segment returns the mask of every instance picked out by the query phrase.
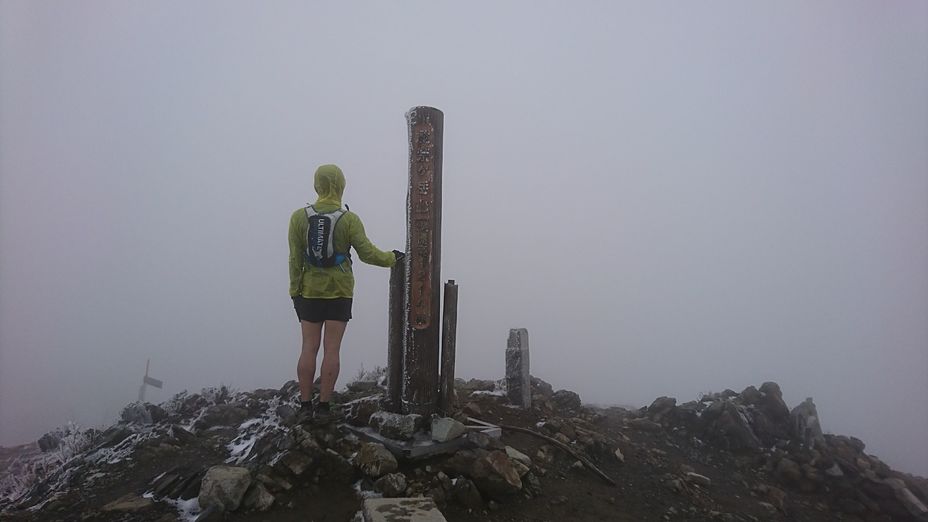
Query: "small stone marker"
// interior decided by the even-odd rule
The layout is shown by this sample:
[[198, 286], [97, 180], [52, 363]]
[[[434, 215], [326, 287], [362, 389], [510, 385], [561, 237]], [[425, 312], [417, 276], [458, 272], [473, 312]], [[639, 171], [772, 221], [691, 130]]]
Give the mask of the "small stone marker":
[[505, 357], [506, 363], [506, 374], [507, 394], [511, 403], [526, 409], [531, 408], [531, 380], [529, 362], [529, 345], [527, 328], [510, 329]]
[[376, 499], [366, 499], [363, 504], [364, 522], [446, 522], [445, 518], [438, 509], [432, 499], [428, 498], [380, 498]]
[[440, 442], [446, 442], [461, 436], [465, 433], [466, 429], [464, 424], [452, 418], [443, 417], [439, 418], [433, 418], [431, 426], [431, 436], [433, 441]]

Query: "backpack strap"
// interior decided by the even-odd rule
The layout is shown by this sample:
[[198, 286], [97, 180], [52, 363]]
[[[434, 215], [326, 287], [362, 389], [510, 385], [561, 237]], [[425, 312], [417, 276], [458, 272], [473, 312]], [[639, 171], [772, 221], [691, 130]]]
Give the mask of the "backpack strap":
[[332, 223], [332, 232], [330, 238], [332, 242], [332, 250], [334, 254], [335, 262], [335, 266], [344, 272], [346, 272], [345, 268], [341, 265], [347, 260], [350, 268], [351, 264], [350, 246], [348, 252], [342, 253], [336, 252], [334, 244], [335, 229], [339, 221], [349, 210], [343, 210], [340, 208], [333, 212], [334, 216]]
[[[306, 245], [304, 256], [309, 259], [310, 228], [309, 224], [313, 216], [320, 215], [328, 217], [331, 222], [331, 226], [326, 249], [333, 253], [334, 261], [334, 266], [338, 266], [342, 271], [346, 270], [341, 266], [346, 260], [349, 261], [349, 267], [351, 262], [350, 247], [349, 252], [343, 253], [336, 252], [334, 243], [335, 231], [337, 225], [340, 220], [348, 211], [344, 209], [339, 208], [331, 212], [325, 213], [319, 212], [312, 204], [304, 208], [307, 219], [307, 227], [304, 241]], [[314, 266], [310, 262], [309, 266]]]

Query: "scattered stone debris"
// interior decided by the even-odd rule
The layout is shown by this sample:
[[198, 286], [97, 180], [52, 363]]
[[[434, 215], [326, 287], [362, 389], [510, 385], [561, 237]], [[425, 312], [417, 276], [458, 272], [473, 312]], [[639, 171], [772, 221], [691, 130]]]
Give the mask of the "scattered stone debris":
[[[117, 424], [103, 430], [82, 430], [74, 426], [54, 431], [14, 453], [0, 447], [0, 511], [4, 520], [68, 520], [71, 512], [92, 520], [291, 520], [295, 512], [307, 519], [406, 520], [415, 515], [422, 520], [609, 520], [614, 513], [633, 520], [685, 520], [928, 521], [928, 480], [895, 471], [865, 450], [865, 444], [856, 438], [821, 433], [820, 419], [811, 399], [789, 411], [775, 382], [712, 394], [679, 405], [674, 397], [659, 397], [644, 409], [585, 407], [576, 393], [558, 389], [536, 377], [530, 378], [531, 406], [510, 403], [503, 382], [471, 379], [455, 382], [457, 410], [442, 416], [401, 415], [382, 411], [383, 379], [379, 373], [336, 394], [333, 403], [346, 424], [296, 425], [297, 385], [289, 381], [282, 388], [241, 393], [222, 387], [180, 394], [160, 405], [133, 402], [124, 409]], [[358, 437], [360, 428], [405, 445], [442, 444], [449, 452], [415, 460], [391, 451], [391, 446]], [[487, 434], [477, 420], [502, 429], [502, 439]]]

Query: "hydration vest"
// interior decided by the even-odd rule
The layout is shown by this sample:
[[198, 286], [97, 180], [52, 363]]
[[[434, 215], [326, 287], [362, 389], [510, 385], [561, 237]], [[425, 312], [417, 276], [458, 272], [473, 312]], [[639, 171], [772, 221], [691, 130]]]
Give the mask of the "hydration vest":
[[319, 267], [329, 267], [338, 266], [351, 256], [346, 253], [336, 253], [334, 245], [334, 230], [340, 218], [347, 212], [340, 208], [328, 213], [318, 213], [312, 205], [305, 208], [308, 221], [306, 236], [306, 249], [304, 253], [305, 260], [312, 266]]

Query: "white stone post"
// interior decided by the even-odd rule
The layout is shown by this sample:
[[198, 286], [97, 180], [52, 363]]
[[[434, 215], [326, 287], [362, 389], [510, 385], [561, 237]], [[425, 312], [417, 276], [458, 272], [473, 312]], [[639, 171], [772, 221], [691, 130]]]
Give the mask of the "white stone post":
[[510, 329], [505, 357], [506, 365], [506, 373], [507, 395], [511, 403], [526, 409], [531, 408], [531, 380], [529, 362], [529, 345], [527, 328]]

